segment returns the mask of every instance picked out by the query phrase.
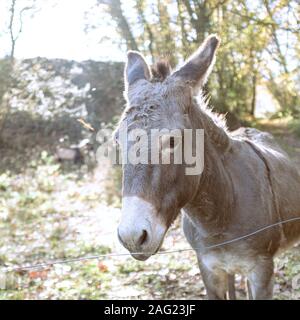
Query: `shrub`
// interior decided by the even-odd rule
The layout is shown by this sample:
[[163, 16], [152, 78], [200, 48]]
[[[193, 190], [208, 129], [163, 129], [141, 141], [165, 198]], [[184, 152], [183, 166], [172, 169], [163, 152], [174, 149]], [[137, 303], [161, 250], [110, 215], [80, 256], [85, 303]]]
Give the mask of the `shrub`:
[[300, 119], [296, 119], [292, 120], [289, 124], [289, 126], [292, 132], [300, 138]]

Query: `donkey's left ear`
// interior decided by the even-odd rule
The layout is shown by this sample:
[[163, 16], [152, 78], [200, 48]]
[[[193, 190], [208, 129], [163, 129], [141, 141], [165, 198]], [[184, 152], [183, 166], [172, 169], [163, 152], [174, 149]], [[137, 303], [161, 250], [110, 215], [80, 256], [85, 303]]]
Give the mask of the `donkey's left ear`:
[[143, 55], [138, 52], [134, 51], [129, 51], [127, 54], [127, 62], [125, 68], [125, 83], [126, 89], [135, 83], [136, 81], [141, 80], [150, 80], [151, 76], [151, 72], [149, 67], [143, 56]]
[[217, 49], [220, 43], [220, 39], [215, 35], [210, 35], [203, 43], [200, 47], [185, 63], [182, 67], [173, 74], [174, 77], [178, 77], [185, 81], [189, 82], [194, 89], [201, 88], [205, 83], [211, 71], [215, 61], [215, 57]]

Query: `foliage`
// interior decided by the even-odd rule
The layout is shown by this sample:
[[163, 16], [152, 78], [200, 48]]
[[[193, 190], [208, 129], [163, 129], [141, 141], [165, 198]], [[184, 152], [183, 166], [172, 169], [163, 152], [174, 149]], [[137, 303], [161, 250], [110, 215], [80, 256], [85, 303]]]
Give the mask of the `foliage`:
[[2, 102], [4, 96], [7, 91], [9, 85], [10, 73], [10, 63], [8, 59], [2, 59], [4, 60], [0, 60], [0, 104], [1, 106]]
[[[44, 65], [43, 60], [26, 60], [14, 69], [18, 74], [14, 77], [19, 80], [17, 85], [13, 87], [10, 96], [9, 103], [12, 110], [25, 111], [41, 115], [46, 119], [63, 113], [68, 112], [70, 116], [82, 117], [86, 116], [86, 112], [84, 100], [90, 89], [89, 82], [82, 88], [75, 85], [70, 78], [65, 77], [64, 74], [58, 74], [56, 69], [52, 66], [48, 65]], [[74, 66], [74, 69], [70, 67], [70, 73], [83, 72]]]
[[277, 100], [282, 107], [281, 111], [283, 116], [287, 116], [288, 115], [296, 117], [300, 117], [300, 99], [299, 90], [296, 85], [295, 81], [292, 80], [290, 74], [285, 74], [280, 76], [275, 79], [270, 80], [268, 83], [268, 87], [270, 91]]
[[8, 114], [9, 110], [9, 106], [7, 100], [6, 102], [6, 97], [12, 84], [12, 66], [9, 59], [4, 59], [0, 61], [0, 142], [1, 140], [3, 131]]
[[26, 112], [34, 117], [43, 117], [45, 121], [64, 116], [74, 119], [83, 118], [97, 130], [102, 122], [111, 122], [114, 116], [119, 113], [124, 103], [122, 93], [123, 81], [122, 83], [123, 63], [107, 63], [92, 61], [77, 62], [60, 59], [32, 58], [21, 61], [17, 61], [14, 66], [14, 76], [12, 84], [9, 91], [4, 86], [8, 71], [8, 68], [4, 69], [5, 63], [9, 60], [0, 60], [0, 68], [3, 65], [3, 73], [1, 68], [0, 71], [0, 89], [7, 92], [6, 99], [6, 103], [9, 107], [11, 114], [17, 112]]
[[102, 199], [106, 204], [111, 206], [112, 205], [116, 207], [121, 207], [121, 201], [122, 179], [122, 171], [121, 166], [113, 166], [115, 167], [110, 167], [110, 168], [107, 173], [107, 177], [104, 184], [105, 186], [105, 192], [102, 198]]
[[300, 138], [300, 120], [298, 119], [296, 120], [292, 120], [289, 125], [290, 127], [290, 128], [295, 135]]

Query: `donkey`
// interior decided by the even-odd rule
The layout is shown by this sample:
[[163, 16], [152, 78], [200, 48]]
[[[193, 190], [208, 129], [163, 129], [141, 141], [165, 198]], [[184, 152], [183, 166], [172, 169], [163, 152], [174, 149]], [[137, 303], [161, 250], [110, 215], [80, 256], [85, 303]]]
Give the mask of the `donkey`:
[[[144, 261], [159, 250], [168, 229], [179, 213], [183, 210], [183, 230], [186, 238], [196, 253], [200, 269], [209, 299], [227, 299], [235, 273], [241, 273], [247, 277], [252, 299], [271, 299], [273, 294], [274, 256], [284, 249], [295, 244], [300, 238], [300, 221], [295, 221], [300, 215], [300, 175], [289, 159], [287, 155], [276, 143], [271, 135], [254, 129], [245, 128], [229, 133], [223, 120], [208, 108], [201, 89], [205, 83], [212, 69], [220, 40], [216, 35], [210, 35], [196, 52], [178, 69], [172, 73], [167, 66], [162, 64], [153, 73], [140, 53], [129, 50], [125, 73], [125, 94], [127, 105], [115, 134], [115, 138], [120, 145], [121, 150], [131, 145], [123, 146], [118, 135], [122, 122], [127, 121], [129, 131], [135, 128], [150, 130], [154, 128], [181, 129], [204, 129], [204, 170], [196, 175], [185, 175], [186, 163], [178, 164], [123, 164], [123, 188], [122, 215], [118, 230], [119, 240], [134, 258]], [[267, 228], [262, 232], [231, 242], [231, 240], [251, 233], [272, 224], [277, 224], [272, 228]], [[169, 144], [171, 149], [177, 147], [174, 142]], [[227, 241], [227, 245], [219, 246], [214, 245]], [[294, 220], [287, 223], [280, 222], [294, 218]]]

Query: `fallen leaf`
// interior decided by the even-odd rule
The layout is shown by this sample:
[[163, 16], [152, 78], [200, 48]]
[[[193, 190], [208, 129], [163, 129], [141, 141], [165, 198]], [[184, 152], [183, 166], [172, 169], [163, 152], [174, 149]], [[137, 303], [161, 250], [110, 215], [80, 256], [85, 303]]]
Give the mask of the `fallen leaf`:
[[108, 272], [108, 268], [107, 265], [106, 265], [102, 262], [99, 261], [98, 263], [98, 267], [99, 271], [104, 273], [107, 272]]
[[30, 271], [29, 274], [29, 278], [33, 280], [35, 279], [39, 279], [46, 280], [48, 276], [49, 269], [44, 269], [46, 270]]

